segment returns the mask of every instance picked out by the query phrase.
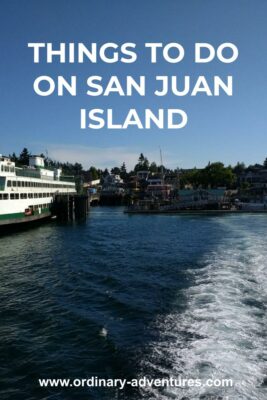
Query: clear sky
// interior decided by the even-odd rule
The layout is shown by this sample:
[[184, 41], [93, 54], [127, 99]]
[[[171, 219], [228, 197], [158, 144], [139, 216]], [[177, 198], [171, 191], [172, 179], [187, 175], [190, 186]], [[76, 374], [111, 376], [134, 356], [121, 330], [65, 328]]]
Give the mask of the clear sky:
[[[210, 161], [223, 161], [227, 164], [243, 161], [247, 164], [263, 161], [267, 155], [267, 97], [266, 90], [267, 52], [267, 0], [136, 0], [132, 1], [120, 0], [0, 0], [1, 59], [0, 68], [0, 153], [7, 154], [20, 151], [25, 146], [35, 153], [48, 151], [50, 157], [63, 161], [79, 161], [86, 167], [93, 165], [101, 167], [119, 165], [125, 160], [127, 167], [132, 167], [141, 151], [151, 160], [159, 161], [159, 146], [162, 150], [164, 164], [170, 167], [181, 167], [204, 166]], [[127, 75], [146, 75], [151, 82], [154, 75], [164, 75], [190, 76], [234, 75], [234, 96], [208, 97], [204, 95], [179, 98], [171, 95], [166, 97], [145, 96], [121, 97], [115, 94], [108, 97], [87, 97], [84, 92], [86, 77], [92, 75], [101, 75], [106, 79], [112, 75], [118, 75], [122, 80]], [[124, 115], [129, 108], [135, 108], [140, 111], [145, 108], [169, 108], [183, 108], [188, 113], [188, 123], [185, 129], [174, 131], [129, 129], [115, 131], [81, 130], [79, 126], [79, 108], [115, 108], [118, 119]], [[27, 42], [53, 42], [55, 46], [62, 42], [82, 42], [86, 44], [112, 42], [119, 43], [136, 42], [139, 58], [135, 64], [61, 64], [57, 62], [49, 65], [45, 63], [36, 64], [32, 63], [32, 50], [27, 47]], [[80, 90], [76, 97], [64, 96], [38, 97], [31, 86], [38, 75], [65, 76], [78, 75]], [[208, 42], [215, 46], [225, 42], [234, 42], [239, 48], [239, 60], [232, 64], [222, 64], [216, 61], [201, 65], [192, 63], [194, 42]], [[186, 58], [179, 64], [168, 64], [160, 60], [155, 66], [150, 64], [141, 49], [145, 42], [177, 42], [182, 44], [186, 51]]]

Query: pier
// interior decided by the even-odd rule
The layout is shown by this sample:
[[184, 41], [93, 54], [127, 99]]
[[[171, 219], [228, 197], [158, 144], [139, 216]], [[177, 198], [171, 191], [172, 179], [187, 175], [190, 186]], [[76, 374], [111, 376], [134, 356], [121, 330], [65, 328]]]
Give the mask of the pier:
[[66, 194], [59, 194], [54, 196], [54, 200], [52, 206], [52, 215], [57, 217], [59, 220], [64, 221], [82, 220], [86, 218], [90, 208], [90, 198], [88, 195]]

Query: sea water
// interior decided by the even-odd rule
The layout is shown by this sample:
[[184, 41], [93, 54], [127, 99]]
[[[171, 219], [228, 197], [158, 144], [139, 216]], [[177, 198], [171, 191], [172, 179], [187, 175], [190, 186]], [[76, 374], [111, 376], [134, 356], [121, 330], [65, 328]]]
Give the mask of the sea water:
[[[266, 311], [267, 215], [188, 216], [170, 215], [126, 215], [121, 208], [92, 208], [86, 222], [71, 224], [52, 223], [33, 229], [0, 238], [0, 295], [1, 301], [0, 324], [0, 399], [97, 399], [102, 400], [123, 399], [128, 400], [151, 399], [200, 399], [263, 400], [267, 398]], [[92, 379], [92, 377], [107, 379], [178, 379], [201, 380], [202, 386], [132, 387], [128, 385], [123, 389], [86, 386], [41, 388], [38, 380], [45, 378]], [[205, 386], [207, 379], [219, 380], [230, 379], [233, 386]]]

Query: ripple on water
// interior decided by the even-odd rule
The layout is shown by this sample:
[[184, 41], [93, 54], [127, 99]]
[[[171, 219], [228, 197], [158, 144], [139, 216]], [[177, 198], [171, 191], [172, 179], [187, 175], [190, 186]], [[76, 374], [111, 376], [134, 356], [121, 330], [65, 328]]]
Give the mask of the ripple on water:
[[0, 378], [6, 385], [0, 392], [2, 399], [70, 399], [70, 392], [63, 390], [40, 390], [36, 384], [38, 377], [86, 377], [94, 375], [105, 377], [129, 377], [144, 376], [159, 377], [224, 378], [232, 378], [235, 384], [234, 388], [195, 388], [136, 391], [129, 389], [120, 395], [115, 391], [80, 389], [74, 392], [77, 398], [138, 400], [142, 398], [151, 399], [220, 399], [263, 400], [266, 386], [266, 346], [266, 274], [267, 244], [265, 219], [260, 216], [221, 217], [137, 216], [124, 215], [121, 209], [93, 209], [86, 224], [68, 225], [49, 225], [0, 239], [1, 269], [0, 350], [3, 360], [0, 370]]

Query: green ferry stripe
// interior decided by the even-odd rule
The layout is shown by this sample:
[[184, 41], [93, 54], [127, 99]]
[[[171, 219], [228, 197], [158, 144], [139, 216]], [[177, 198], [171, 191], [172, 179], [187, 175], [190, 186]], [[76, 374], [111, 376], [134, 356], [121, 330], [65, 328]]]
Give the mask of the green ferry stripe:
[[[26, 218], [25, 213], [13, 213], [9, 214], [6, 214], [0, 215], [0, 220], [11, 219], [22, 218]], [[41, 214], [38, 213], [33, 214], [36, 215], [34, 216], [49, 212], [51, 210], [48, 208], [44, 208], [41, 210]]]
[[9, 219], [13, 219], [18, 218], [25, 217], [25, 214], [23, 213], [12, 213], [10, 214], [6, 214], [0, 215], [0, 220]]

